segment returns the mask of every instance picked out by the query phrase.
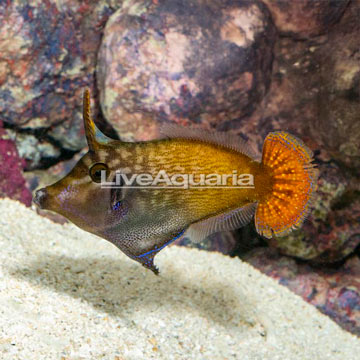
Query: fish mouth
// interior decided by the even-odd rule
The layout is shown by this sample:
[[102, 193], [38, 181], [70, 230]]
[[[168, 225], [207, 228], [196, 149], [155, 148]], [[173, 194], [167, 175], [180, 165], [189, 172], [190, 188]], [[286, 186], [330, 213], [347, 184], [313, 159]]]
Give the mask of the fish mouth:
[[48, 193], [46, 189], [47, 188], [42, 188], [38, 190], [37, 190], [33, 199], [33, 201], [40, 209], [44, 209], [46, 200], [48, 197]]

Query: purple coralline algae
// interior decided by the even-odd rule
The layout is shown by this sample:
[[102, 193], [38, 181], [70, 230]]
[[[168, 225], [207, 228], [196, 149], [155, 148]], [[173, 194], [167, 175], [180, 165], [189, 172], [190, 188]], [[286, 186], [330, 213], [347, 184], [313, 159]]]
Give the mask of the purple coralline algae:
[[25, 164], [24, 160], [20, 158], [15, 144], [12, 140], [5, 138], [6, 136], [5, 130], [2, 127], [2, 123], [0, 120], [0, 165], [1, 163], [0, 172], [0, 197], [9, 197], [23, 203], [27, 206], [30, 206], [32, 199], [31, 191], [26, 187], [26, 183], [22, 173], [23, 167]]

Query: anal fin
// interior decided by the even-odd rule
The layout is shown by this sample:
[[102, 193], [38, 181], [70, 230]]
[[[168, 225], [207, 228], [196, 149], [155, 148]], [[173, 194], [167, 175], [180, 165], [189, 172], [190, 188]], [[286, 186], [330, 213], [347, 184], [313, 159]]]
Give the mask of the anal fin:
[[257, 203], [252, 203], [244, 206], [240, 208], [234, 209], [226, 213], [224, 213], [202, 220], [191, 225], [186, 232], [185, 236], [189, 237], [191, 241], [195, 243], [199, 243], [211, 234], [222, 231], [228, 231], [237, 229], [244, 226], [250, 222], [256, 211]]

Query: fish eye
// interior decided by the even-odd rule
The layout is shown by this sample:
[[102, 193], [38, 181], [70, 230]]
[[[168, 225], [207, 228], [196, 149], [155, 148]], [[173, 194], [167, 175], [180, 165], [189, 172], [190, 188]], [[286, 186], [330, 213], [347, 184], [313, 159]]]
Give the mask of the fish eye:
[[103, 170], [104, 172], [105, 170], [106, 174], [105, 178], [107, 178], [109, 174], [109, 169], [107, 165], [103, 163], [96, 163], [91, 167], [89, 171], [89, 175], [94, 182], [99, 183], [101, 182], [101, 176]]

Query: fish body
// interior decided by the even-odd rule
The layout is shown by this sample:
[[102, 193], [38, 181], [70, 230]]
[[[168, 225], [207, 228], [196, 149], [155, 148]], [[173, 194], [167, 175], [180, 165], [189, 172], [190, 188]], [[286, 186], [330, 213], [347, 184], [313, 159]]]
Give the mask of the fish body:
[[[262, 162], [258, 161], [246, 144], [238, 137], [223, 133], [210, 133], [199, 130], [191, 130], [169, 125], [163, 131], [165, 138], [146, 142], [128, 143], [107, 138], [99, 132], [90, 116], [89, 94], [86, 90], [84, 98], [84, 121], [89, 150], [66, 177], [54, 184], [38, 191], [34, 200], [40, 207], [60, 213], [81, 228], [110, 241], [130, 257], [157, 273], [157, 269], [153, 261], [156, 254], [169, 243], [186, 234], [197, 242], [213, 232], [236, 229], [248, 223], [255, 214], [255, 225], [260, 234], [269, 238], [275, 235], [284, 235], [302, 223], [309, 210], [309, 205], [315, 189], [316, 174], [312, 163], [312, 154], [302, 142], [286, 132], [270, 133], [265, 141]], [[140, 177], [140, 183], [131, 181]]]

